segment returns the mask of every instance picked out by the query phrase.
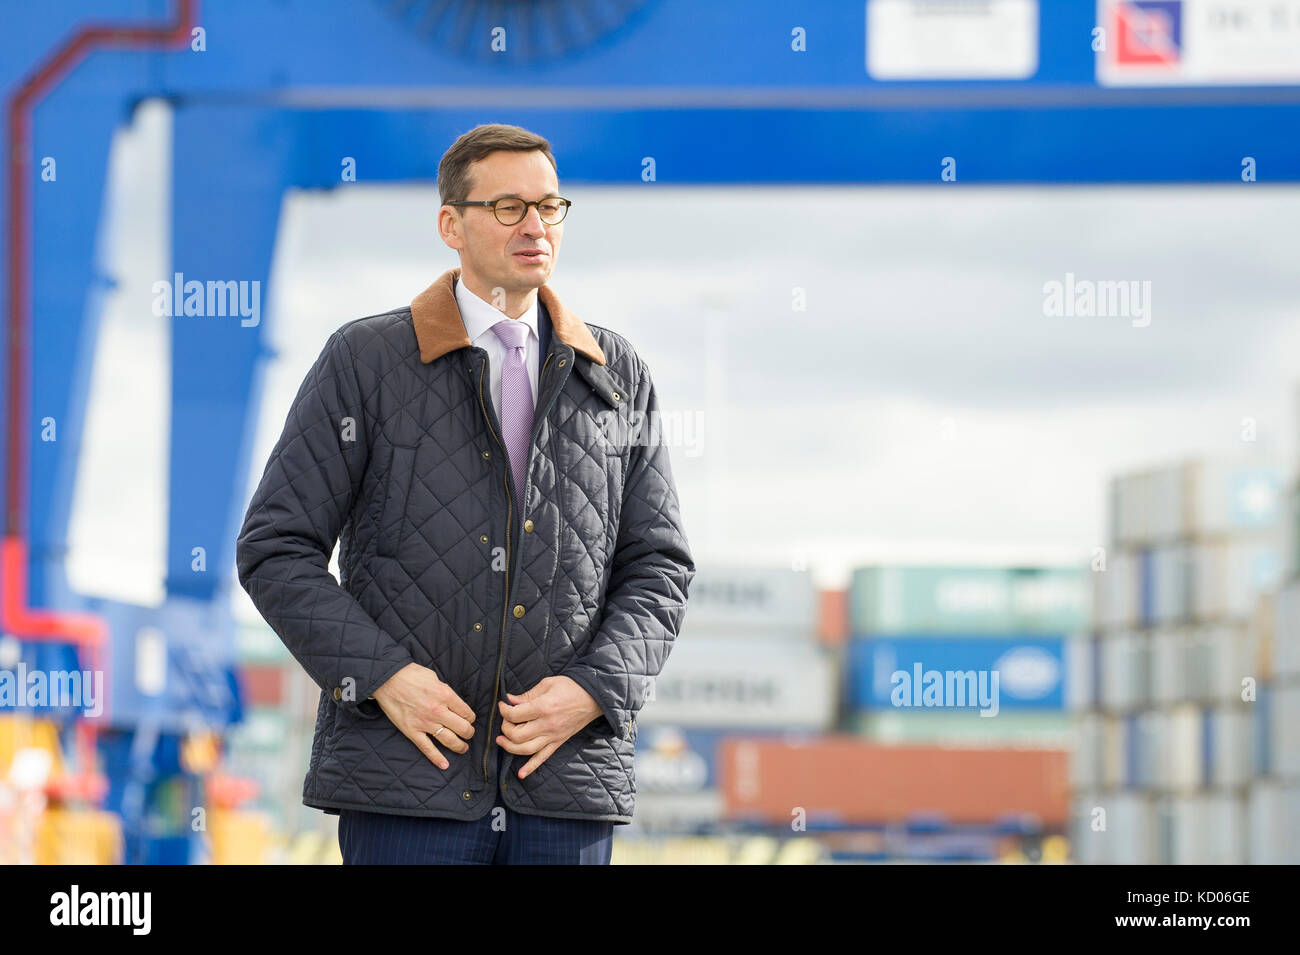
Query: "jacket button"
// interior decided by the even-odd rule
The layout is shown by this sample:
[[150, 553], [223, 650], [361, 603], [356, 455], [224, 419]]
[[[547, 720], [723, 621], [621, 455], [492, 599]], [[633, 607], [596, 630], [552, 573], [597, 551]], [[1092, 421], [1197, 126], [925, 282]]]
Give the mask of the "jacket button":
[[523, 605], [517, 605], [513, 609], [513, 613], [514, 617], [518, 618], [522, 618], [525, 612], [525, 609]]
[[615, 401], [621, 400], [620, 399], [620, 395], [616, 392], [612, 392], [612, 396]]
[[482, 626], [481, 622], [476, 622], [474, 625], [474, 631], [482, 631]]
[[342, 697], [342, 691], [341, 687], [335, 687], [333, 690], [333, 699], [336, 701], [341, 701]]
[[464, 791], [462, 794], [462, 799], [468, 801], [473, 797], [469, 791]]
[[482, 450], [482, 458], [486, 459], [490, 458], [490, 450]]
[[486, 535], [481, 535], [480, 539], [482, 543], [487, 543], [488, 541], [488, 536]]
[[534, 522], [530, 519], [525, 521], [523, 525], [523, 529], [527, 532], [532, 532], [534, 529]]
[[561, 359], [558, 364], [561, 367], [565, 365], [566, 361], [566, 359]]

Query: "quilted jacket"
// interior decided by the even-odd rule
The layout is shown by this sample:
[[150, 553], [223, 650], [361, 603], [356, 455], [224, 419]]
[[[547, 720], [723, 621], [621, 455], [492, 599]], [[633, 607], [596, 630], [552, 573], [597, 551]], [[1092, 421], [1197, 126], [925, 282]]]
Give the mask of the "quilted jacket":
[[[460, 269], [450, 269], [406, 307], [348, 322], [333, 333], [302, 384], [246, 513], [236, 549], [237, 576], [258, 610], [322, 691], [302, 801], [309, 807], [473, 820], [503, 804], [521, 813], [628, 823], [634, 811], [636, 717], [679, 632], [695, 567], [684, 534], [651, 374], [625, 338], [570, 314], [546, 285], [538, 293], [552, 330], [542, 361], [522, 514], [516, 512], [511, 470], [491, 394], [487, 352], [470, 342], [453, 295]], [[499, 700], [562, 673], [591, 693], [603, 712], [522, 781], [515, 774], [527, 757], [508, 755], [498, 780]], [[431, 668], [477, 713], [466, 754], [439, 747], [451, 766], [443, 772], [397, 729], [369, 695], [411, 661]], [[340, 540], [339, 580], [327, 567]]]

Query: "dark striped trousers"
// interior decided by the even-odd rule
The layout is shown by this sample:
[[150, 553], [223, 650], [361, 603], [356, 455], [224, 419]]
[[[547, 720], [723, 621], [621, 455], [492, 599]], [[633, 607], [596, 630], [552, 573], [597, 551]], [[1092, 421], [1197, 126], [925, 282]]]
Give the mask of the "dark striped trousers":
[[[488, 865], [530, 864], [607, 865], [611, 859], [614, 823], [519, 814], [504, 806], [475, 821], [427, 818], [340, 809], [338, 835], [344, 865], [368, 864], [411, 865], [443, 864]], [[498, 770], [505, 770], [504, 762], [499, 749]]]

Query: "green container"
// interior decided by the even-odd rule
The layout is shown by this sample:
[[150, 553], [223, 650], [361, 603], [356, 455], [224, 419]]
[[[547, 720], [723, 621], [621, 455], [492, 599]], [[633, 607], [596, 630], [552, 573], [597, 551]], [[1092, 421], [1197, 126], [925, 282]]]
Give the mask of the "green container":
[[921, 744], [999, 748], [1006, 747], [1069, 749], [1072, 744], [1072, 729], [1069, 713], [1062, 711], [1003, 711], [992, 717], [982, 717], [976, 709], [936, 711], [912, 710], [881, 710], [861, 711], [850, 716], [850, 731], [856, 735], [884, 744]]
[[860, 636], [916, 634], [955, 636], [994, 633], [1072, 633], [1087, 628], [1090, 620], [1091, 580], [1085, 568], [903, 567], [869, 567], [856, 569], [852, 577], [850, 607], [853, 631]]

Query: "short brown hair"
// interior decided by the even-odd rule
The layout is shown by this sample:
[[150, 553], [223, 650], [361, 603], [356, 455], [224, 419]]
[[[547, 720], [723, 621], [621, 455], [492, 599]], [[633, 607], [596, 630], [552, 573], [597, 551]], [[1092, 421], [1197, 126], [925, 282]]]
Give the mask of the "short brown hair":
[[541, 151], [559, 173], [548, 140], [518, 126], [503, 124], [483, 124], [461, 135], [446, 152], [440, 161], [437, 181], [442, 203], [466, 200], [472, 187], [470, 165], [494, 152], [501, 150], [525, 152], [534, 150]]

